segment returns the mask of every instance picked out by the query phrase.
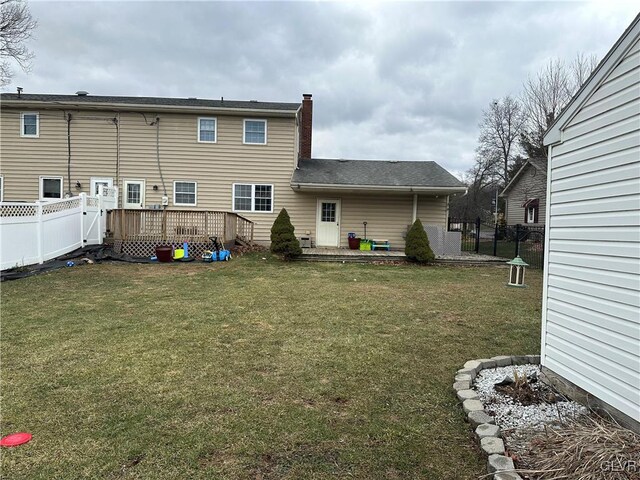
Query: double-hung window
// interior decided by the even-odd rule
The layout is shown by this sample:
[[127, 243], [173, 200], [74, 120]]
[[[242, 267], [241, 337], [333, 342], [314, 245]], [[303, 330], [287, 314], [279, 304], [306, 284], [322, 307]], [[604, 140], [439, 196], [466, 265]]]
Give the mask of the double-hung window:
[[63, 178], [58, 176], [40, 176], [40, 199], [43, 200], [55, 199], [59, 199], [63, 198]]
[[3, 175], [0, 175], [0, 202], [4, 201], [4, 179]]
[[273, 212], [273, 186], [264, 184], [233, 184], [233, 210], [240, 212]]
[[197, 188], [197, 183], [192, 181], [174, 181], [174, 197], [173, 201], [174, 205], [183, 206], [196, 206]]
[[20, 133], [22, 137], [28, 137], [35, 138], [39, 137], [39, 112], [21, 112]]
[[265, 145], [267, 142], [267, 120], [248, 119], [244, 119], [243, 144], [254, 144]]
[[198, 117], [198, 142], [205, 143], [216, 143], [217, 139], [217, 119], [214, 117]]
[[539, 199], [531, 199], [526, 201], [523, 205], [525, 212], [524, 219], [524, 223], [538, 223], [539, 207]]

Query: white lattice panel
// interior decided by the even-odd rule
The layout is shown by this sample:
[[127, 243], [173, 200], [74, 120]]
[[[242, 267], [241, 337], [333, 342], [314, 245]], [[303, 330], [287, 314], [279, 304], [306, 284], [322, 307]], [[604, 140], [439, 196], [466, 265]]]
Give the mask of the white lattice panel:
[[117, 188], [115, 187], [102, 186], [102, 192], [103, 197], [108, 198], [112, 198], [110, 199], [116, 198], [117, 194]]
[[38, 206], [33, 204], [6, 203], [2, 203], [0, 206], [0, 217], [33, 217], [37, 215]]
[[87, 197], [86, 200], [86, 205], [89, 207], [99, 207], [99, 198], [95, 197]]
[[42, 211], [43, 215], [54, 213], [81, 207], [81, 200], [78, 196], [67, 200], [53, 202], [51, 203], [46, 203], [42, 205]]

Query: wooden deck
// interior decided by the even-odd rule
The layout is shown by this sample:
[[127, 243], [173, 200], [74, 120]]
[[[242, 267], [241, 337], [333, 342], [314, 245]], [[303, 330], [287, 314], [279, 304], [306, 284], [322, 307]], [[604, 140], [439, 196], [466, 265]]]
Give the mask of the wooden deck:
[[228, 243], [238, 240], [249, 243], [253, 242], [254, 225], [251, 221], [235, 213], [220, 211], [175, 210], [115, 209], [110, 212], [108, 224], [108, 229], [114, 241], [129, 242], [167, 243], [184, 242], [209, 242], [209, 237], [216, 236]]

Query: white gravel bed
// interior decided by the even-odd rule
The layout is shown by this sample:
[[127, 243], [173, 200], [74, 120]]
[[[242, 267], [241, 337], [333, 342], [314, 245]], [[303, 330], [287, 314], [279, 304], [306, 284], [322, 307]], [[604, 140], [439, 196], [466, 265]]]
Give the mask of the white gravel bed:
[[[519, 376], [525, 376], [536, 378], [541, 374], [539, 365], [525, 364], [527, 365], [509, 366], [482, 370], [475, 379], [474, 388], [483, 404], [486, 411], [495, 416], [496, 423], [502, 430], [517, 429], [542, 429], [545, 424], [578, 415], [587, 413], [587, 409], [578, 403], [571, 401], [559, 401], [555, 403], [524, 406], [509, 396], [498, 392], [494, 389], [494, 385], [504, 379], [507, 375], [513, 378], [515, 370]], [[530, 382], [533, 389], [540, 390], [541, 382]]]

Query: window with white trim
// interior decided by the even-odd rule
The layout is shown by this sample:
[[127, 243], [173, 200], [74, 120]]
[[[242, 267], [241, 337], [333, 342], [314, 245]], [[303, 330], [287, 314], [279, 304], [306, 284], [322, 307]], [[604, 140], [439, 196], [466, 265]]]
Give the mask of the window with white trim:
[[533, 223], [538, 223], [539, 209], [539, 199], [530, 199], [525, 202], [522, 206], [523, 206], [525, 210], [524, 219], [524, 224]]
[[173, 201], [174, 205], [194, 206], [196, 205], [197, 191], [197, 183], [192, 181], [174, 181], [174, 196]]
[[205, 143], [216, 143], [217, 139], [217, 119], [214, 117], [198, 117], [198, 142]]
[[63, 178], [58, 176], [40, 176], [40, 199], [43, 200], [55, 199], [59, 199], [63, 198]]
[[265, 212], [269, 213], [273, 212], [273, 185], [263, 184], [233, 184], [233, 210], [240, 212]]
[[39, 112], [21, 112], [20, 133], [22, 137], [30, 137], [35, 138], [39, 137]]
[[248, 119], [244, 119], [243, 138], [243, 144], [258, 144], [265, 145], [267, 142], [267, 120]]
[[4, 179], [3, 175], [0, 175], [0, 202], [4, 201]]

